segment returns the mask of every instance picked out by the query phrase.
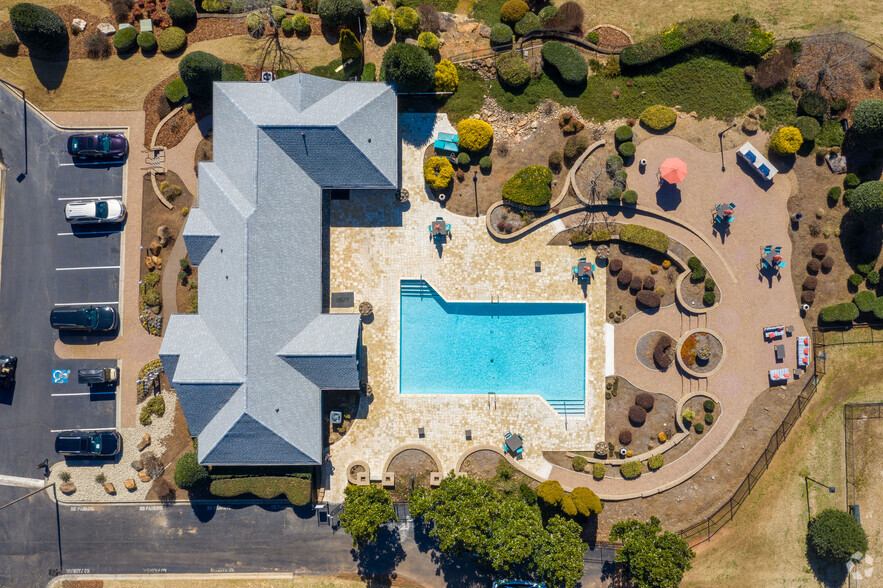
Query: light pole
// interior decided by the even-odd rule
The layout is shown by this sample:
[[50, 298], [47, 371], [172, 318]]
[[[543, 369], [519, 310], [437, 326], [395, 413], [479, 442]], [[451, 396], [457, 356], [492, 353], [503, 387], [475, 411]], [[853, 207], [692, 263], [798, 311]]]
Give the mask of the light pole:
[[836, 489], [834, 486], [829, 486], [812, 478], [808, 476], [804, 476], [806, 489], [807, 503], [808, 519], [811, 519], [811, 515], [809, 497], [809, 480], [820, 486], [828, 488], [829, 493], [835, 493]]
[[722, 172], [725, 172], [725, 168], [723, 152], [722, 138], [727, 131], [731, 130], [738, 125], [734, 122], [732, 125], [723, 130], [718, 132], [720, 146], [722, 163]]
[[478, 171], [474, 170], [473, 182], [474, 184], [474, 193], [476, 209], [476, 217], [479, 217], [479, 208], [477, 196], [477, 186], [478, 178], [477, 180]]

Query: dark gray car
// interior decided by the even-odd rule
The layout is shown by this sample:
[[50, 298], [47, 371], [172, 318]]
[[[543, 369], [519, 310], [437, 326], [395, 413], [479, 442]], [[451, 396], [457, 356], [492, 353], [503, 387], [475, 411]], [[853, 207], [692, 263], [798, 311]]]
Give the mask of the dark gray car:
[[118, 325], [118, 315], [116, 310], [109, 306], [98, 307], [92, 306], [71, 306], [54, 309], [50, 314], [50, 323], [52, 328], [66, 330], [105, 331], [110, 331], [116, 329]]
[[96, 432], [66, 431], [57, 434], [55, 445], [55, 449], [57, 453], [68, 456], [91, 457], [112, 457], [118, 454], [122, 448], [122, 439], [117, 431], [103, 432]]

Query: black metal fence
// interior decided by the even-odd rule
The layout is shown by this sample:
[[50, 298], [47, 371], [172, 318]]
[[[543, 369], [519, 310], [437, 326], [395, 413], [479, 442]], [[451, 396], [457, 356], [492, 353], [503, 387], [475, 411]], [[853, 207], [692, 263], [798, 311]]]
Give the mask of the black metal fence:
[[[856, 325], [849, 329], [813, 329], [812, 336], [814, 353], [813, 370], [807, 381], [780, 425], [773, 434], [766, 448], [730, 500], [707, 519], [681, 531], [679, 535], [689, 543], [691, 547], [710, 540], [722, 527], [732, 519], [768, 467], [774, 455], [783, 443], [815, 393], [821, 380], [825, 373], [826, 353], [827, 347], [861, 343], [870, 344], [883, 342], [883, 334], [875, 333], [876, 329], [869, 325]], [[850, 488], [849, 479], [850, 470], [848, 465], [847, 474], [847, 501], [850, 502], [849, 491], [854, 497], [854, 483]], [[847, 463], [852, 458], [848, 452]], [[848, 445], [847, 452], [851, 451]]]

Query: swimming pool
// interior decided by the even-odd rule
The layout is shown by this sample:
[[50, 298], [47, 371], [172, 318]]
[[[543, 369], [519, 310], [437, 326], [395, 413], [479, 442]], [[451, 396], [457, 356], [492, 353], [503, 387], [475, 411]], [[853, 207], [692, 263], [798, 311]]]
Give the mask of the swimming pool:
[[423, 280], [402, 280], [401, 286], [400, 393], [408, 394], [539, 394], [557, 408], [564, 401], [582, 404], [585, 396], [586, 336], [586, 308], [584, 303], [507, 303], [447, 302]]

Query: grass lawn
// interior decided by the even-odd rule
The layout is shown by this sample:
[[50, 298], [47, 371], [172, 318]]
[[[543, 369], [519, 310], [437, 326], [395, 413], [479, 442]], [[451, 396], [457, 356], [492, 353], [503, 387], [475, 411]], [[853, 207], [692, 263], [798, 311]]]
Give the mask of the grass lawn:
[[440, 110], [447, 113], [453, 125], [461, 120], [469, 117], [478, 112], [484, 101], [486, 85], [477, 72], [457, 66], [459, 84], [456, 91], [446, 99]]
[[[809, 498], [813, 514], [825, 508], [846, 509], [843, 425], [843, 404], [847, 402], [878, 401], [883, 393], [883, 364], [876, 360], [883, 349], [880, 345], [853, 345], [828, 348], [827, 373], [809, 406], [735, 517], [708, 543], [698, 546], [692, 570], [685, 575], [682, 587], [733, 586], [839, 586], [845, 579], [842, 565], [831, 571], [807, 561], [805, 537], [808, 519], [804, 475], [837, 487], [834, 495], [815, 485], [810, 486]], [[880, 547], [871, 536], [869, 552], [877, 556]]]
[[506, 0], [476, 0], [471, 6], [468, 13], [470, 17], [491, 26], [500, 23], [500, 9]]

